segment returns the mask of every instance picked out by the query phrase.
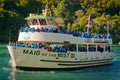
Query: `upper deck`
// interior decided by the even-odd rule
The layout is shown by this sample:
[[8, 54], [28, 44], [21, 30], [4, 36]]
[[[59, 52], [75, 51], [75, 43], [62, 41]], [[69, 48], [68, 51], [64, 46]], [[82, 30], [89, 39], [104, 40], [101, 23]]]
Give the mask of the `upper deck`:
[[111, 35], [107, 34], [98, 34], [86, 33], [74, 31], [57, 30], [47, 29], [39, 29], [29, 28], [26, 30], [27, 29], [21, 30], [20, 31], [18, 41], [33, 41], [48, 42], [55, 42], [62, 43], [66, 41], [70, 43], [76, 44], [80, 44], [95, 43], [103, 43], [112, 44], [112, 40]]
[[26, 18], [27, 22], [28, 20], [29, 29], [28, 27], [26, 28], [21, 28], [19, 35], [18, 41], [34, 41], [49, 42], [53, 42], [64, 43], [66, 41], [73, 44], [81, 44], [96, 43], [103, 43], [112, 44], [112, 39], [110, 38], [112, 38], [110, 34], [100, 34], [85, 32], [80, 32], [72, 30], [73, 31], [65, 30], [61, 30], [58, 28], [57, 27], [55, 24], [55, 18], [51, 16], [44, 15], [30, 14], [29, 17]]

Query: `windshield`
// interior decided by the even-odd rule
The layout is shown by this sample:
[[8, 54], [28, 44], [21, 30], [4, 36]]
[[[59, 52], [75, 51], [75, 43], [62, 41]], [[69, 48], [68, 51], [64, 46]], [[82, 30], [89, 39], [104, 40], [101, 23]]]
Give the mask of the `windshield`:
[[47, 25], [46, 20], [44, 19], [39, 19], [40, 26], [41, 25]]
[[47, 19], [49, 25], [53, 25], [54, 23], [55, 22], [51, 19]]
[[32, 24], [33, 25], [38, 25], [37, 19], [33, 19], [31, 20]]

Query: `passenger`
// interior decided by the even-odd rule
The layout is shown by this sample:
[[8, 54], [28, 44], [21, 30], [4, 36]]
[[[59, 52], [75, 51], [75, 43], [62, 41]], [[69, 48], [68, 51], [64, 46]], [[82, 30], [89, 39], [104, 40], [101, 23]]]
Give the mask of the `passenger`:
[[89, 46], [89, 51], [94, 52], [95, 50], [95, 48], [91, 46], [90, 48]]
[[35, 28], [33, 28], [35, 27], [31, 28], [32, 32], [36, 32]]
[[102, 39], [103, 39], [103, 34], [99, 34], [99, 38]]
[[100, 46], [100, 52], [102, 53], [104, 50], [102, 46]]
[[98, 34], [95, 33], [93, 37], [95, 38], [99, 38]]
[[23, 32], [24, 30], [24, 28], [22, 26], [20, 29], [20, 32]]
[[43, 44], [41, 48], [43, 49], [41, 50], [45, 50], [45, 46]]
[[71, 34], [70, 30], [68, 30], [67, 29], [66, 34]]
[[67, 52], [70, 52], [70, 47], [68, 47], [67, 50]]
[[57, 52], [61, 52], [61, 47], [58, 47], [57, 50]]
[[36, 43], [32, 43], [34, 44], [34, 48], [39, 48], [39, 45]]
[[47, 29], [47, 32], [52, 32], [52, 30], [51, 29]]
[[91, 37], [94, 38], [94, 33], [91, 33]]
[[73, 36], [75, 33], [75, 31], [73, 30], [71, 32]]
[[61, 47], [61, 52], [67, 52], [67, 49], [65, 47]]
[[55, 33], [59, 32], [58, 31], [58, 28], [54, 28], [53, 31]]
[[103, 37], [105, 39], [107, 39], [107, 34], [104, 34]]
[[28, 28], [28, 32], [32, 32], [32, 28]]
[[38, 32], [40, 32], [40, 28], [38, 26], [36, 30]]
[[59, 51], [60, 53], [60, 48], [57, 46], [54, 47], [54, 52], [58, 52]]
[[83, 52], [87, 52], [87, 48], [85, 47], [83, 47]]
[[100, 51], [100, 45], [97, 46], [97, 51]]
[[11, 42], [11, 46], [15, 46], [15, 42]]
[[72, 51], [76, 51], [75, 47], [71, 47], [70, 50]]
[[16, 42], [16, 46], [20, 46], [20, 43]]
[[26, 43], [26, 47], [31, 48], [31, 43]]
[[28, 32], [28, 26], [25, 26], [25, 28], [23, 32]]
[[84, 38], [82, 37], [84, 37], [84, 33], [82, 31], [80, 34], [80, 37]]
[[28, 47], [29, 44], [27, 43], [25, 43], [25, 47]]
[[59, 33], [63, 33], [62, 32], [59, 28], [57, 32]]
[[19, 45], [22, 47], [25, 47], [25, 43], [23, 43]]
[[84, 34], [86, 35], [86, 38], [91, 38], [91, 34], [89, 33]]
[[45, 32], [44, 28], [42, 27], [40, 30], [40, 32]]
[[111, 37], [113, 36], [109, 35], [109, 39], [113, 38]]
[[111, 46], [106, 46], [105, 51], [111, 52], [110, 47]]
[[42, 49], [42, 43], [38, 43], [40, 49], [41, 47]]
[[26, 29], [24, 29], [23, 32], [28, 32], [28, 30]]
[[16, 43], [15, 42], [11, 43], [14, 45], [12, 46], [16, 46]]
[[78, 48], [78, 51], [82, 52], [83, 50], [83, 49], [80, 45]]
[[31, 45], [27, 47], [34, 48], [35, 48], [35, 46], [32, 42], [32, 44], [29, 44]]
[[51, 51], [51, 48], [49, 47], [46, 48], [47, 51]]
[[72, 33], [73, 36], [78, 36], [78, 33], [77, 32], [73, 30]]
[[112, 38], [110, 34], [107, 34], [107, 39], [111, 39]]
[[45, 27], [44, 30], [44, 32], [47, 32], [48, 28]]

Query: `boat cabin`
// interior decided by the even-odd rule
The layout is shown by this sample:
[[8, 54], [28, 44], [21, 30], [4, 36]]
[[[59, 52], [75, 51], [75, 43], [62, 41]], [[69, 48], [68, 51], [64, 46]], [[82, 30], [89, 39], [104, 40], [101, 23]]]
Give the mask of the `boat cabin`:
[[26, 19], [28, 22], [29, 27], [32, 28], [36, 28], [34, 29], [40, 28], [38, 29], [45, 28], [50, 29], [55, 28], [55, 24], [54, 17], [41, 15], [34, 14], [30, 14], [29, 17], [26, 18]]

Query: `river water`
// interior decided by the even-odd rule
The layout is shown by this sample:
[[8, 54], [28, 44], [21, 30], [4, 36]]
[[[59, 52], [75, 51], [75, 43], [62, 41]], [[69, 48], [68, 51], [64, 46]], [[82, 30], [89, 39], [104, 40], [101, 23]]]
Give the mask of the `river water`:
[[113, 46], [114, 54], [114, 58], [115, 56], [113, 63], [114, 64], [102, 66], [98, 66], [92, 67], [84, 68], [77, 70], [61, 71], [16, 71], [13, 69], [12, 68], [9, 63], [10, 57], [10, 56], [7, 49], [6, 45], [0, 45], [0, 80], [120, 80], [120, 46], [116, 45]]

